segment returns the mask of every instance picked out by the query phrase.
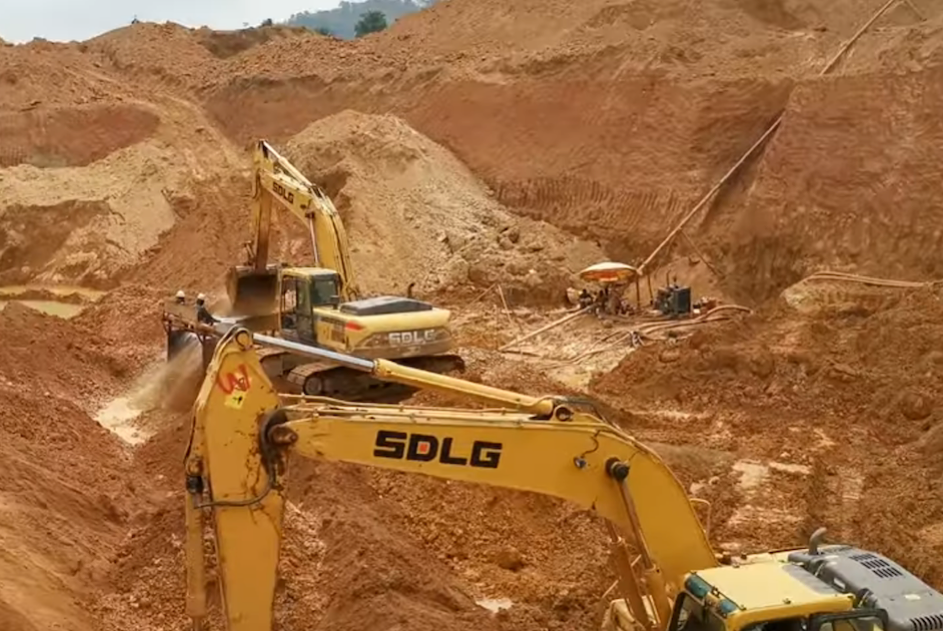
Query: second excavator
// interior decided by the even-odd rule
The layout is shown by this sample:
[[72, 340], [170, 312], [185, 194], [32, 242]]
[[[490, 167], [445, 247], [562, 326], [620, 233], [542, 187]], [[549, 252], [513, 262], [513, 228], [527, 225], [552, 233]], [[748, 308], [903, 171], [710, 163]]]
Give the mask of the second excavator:
[[[395, 296], [362, 297], [350, 258], [347, 234], [338, 212], [328, 195], [262, 139], [256, 144], [253, 157], [252, 240], [248, 245], [248, 263], [231, 268], [226, 284], [229, 303], [226, 315], [211, 314], [201, 295], [194, 301], [181, 294], [165, 302], [163, 314], [169, 360], [194, 340], [203, 346], [204, 368], [218, 339], [213, 323], [238, 324], [254, 331], [267, 332], [305, 347], [312, 346], [372, 358], [381, 358], [440, 374], [464, 370], [463, 358], [450, 352], [454, 346], [449, 311], [412, 298]], [[358, 372], [323, 361], [317, 361], [288, 349], [257, 348], [263, 366], [282, 392], [334, 396], [351, 400], [402, 397], [412, 390], [385, 383]], [[292, 267], [269, 263], [272, 228], [273, 202], [307, 225], [313, 252], [313, 267]]]
[[[626, 631], [943, 631], [943, 596], [895, 562], [879, 554], [847, 545], [823, 545], [821, 529], [812, 536], [807, 547], [737, 556], [716, 553], [684, 487], [654, 451], [570, 399], [550, 397], [537, 398], [381, 362], [330, 353], [330, 359], [386, 379], [463, 394], [493, 405], [492, 410], [356, 404], [317, 397], [279, 397], [251, 349], [260, 342], [278, 347], [286, 343], [234, 327], [222, 335], [196, 402], [186, 462], [187, 611], [199, 629], [207, 617], [204, 518], [214, 526], [222, 618], [228, 631], [271, 631], [286, 497], [287, 469], [292, 454], [538, 493], [565, 499], [597, 514], [609, 524], [620, 596], [609, 603], [603, 629]], [[327, 352], [311, 348], [314, 357], [329, 358]]]

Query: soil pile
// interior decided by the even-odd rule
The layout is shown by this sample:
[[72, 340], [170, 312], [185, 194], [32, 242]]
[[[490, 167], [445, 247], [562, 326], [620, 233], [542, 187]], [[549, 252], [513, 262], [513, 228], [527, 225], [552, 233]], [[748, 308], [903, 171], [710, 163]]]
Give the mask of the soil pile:
[[138, 492], [118, 441], [68, 398], [32, 396], [3, 382], [0, 386], [0, 402], [5, 412], [1, 426], [0, 473], [4, 478], [3, 523], [0, 532], [4, 553], [0, 568], [0, 619], [9, 631], [28, 631], [45, 628], [91, 629], [93, 621], [75, 597], [87, 597], [90, 586], [100, 582], [108, 567], [108, 556], [123, 538], [129, 513], [137, 508], [127, 499]]
[[202, 84], [204, 78], [213, 75], [219, 71], [222, 62], [201, 42], [199, 32], [170, 22], [162, 24], [140, 23], [106, 33], [90, 40], [83, 45], [92, 58], [97, 58], [104, 67], [110, 70], [135, 75], [138, 85], [149, 85], [153, 88], [183, 89]]
[[53, 107], [63, 105], [74, 105], [94, 103], [109, 100], [112, 92], [107, 77], [95, 76], [90, 59], [83, 55], [80, 44], [55, 44], [40, 40], [35, 40], [27, 44], [0, 47], [0, 85], [5, 86], [0, 92], [0, 112], [23, 111], [40, 106]]
[[126, 370], [118, 358], [107, 354], [108, 347], [72, 324], [13, 303], [0, 312], [0, 324], [5, 332], [0, 354], [0, 406], [5, 410], [0, 425], [0, 473], [4, 480], [0, 537], [5, 553], [0, 564], [0, 616], [5, 630], [26, 631], [43, 628], [93, 629], [94, 621], [82, 605], [93, 585], [99, 584], [107, 573], [109, 556], [121, 542], [130, 516], [150, 500], [146, 486], [138, 486], [128, 455], [115, 437], [88, 416], [101, 400], [120, 385], [120, 374]]
[[[759, 159], [688, 231], [728, 273], [722, 290], [759, 302], [822, 264], [918, 278], [938, 274], [938, 200], [939, 16], [919, 25], [903, 3], [858, 44], [836, 78], [814, 79], [825, 58], [877, 8], [865, 0], [545, 3], [449, 1], [354, 43], [273, 28], [225, 34], [143, 23], [79, 44], [0, 47], [0, 262], [0, 282], [69, 281], [120, 288], [67, 324], [10, 304], [0, 315], [0, 404], [9, 412], [0, 423], [4, 518], [0, 524], [0, 615], [11, 628], [183, 629], [183, 496], [180, 461], [188, 430], [185, 396], [171, 396], [139, 421], [156, 435], [131, 453], [88, 416], [127, 386], [162, 348], [157, 301], [174, 289], [211, 291], [238, 256], [248, 228], [247, 140], [265, 136], [332, 195], [348, 227], [361, 284], [369, 291], [404, 293], [411, 281], [423, 292], [497, 283], [514, 298], [560, 297], [573, 272], [603, 256], [571, 233], [603, 242], [612, 256], [641, 258], [783, 110], [784, 122]], [[821, 523], [841, 538], [886, 552], [938, 585], [943, 584], [943, 497], [940, 490], [940, 300], [936, 291], [847, 293], [823, 308], [812, 303], [831, 297], [804, 290], [728, 328], [706, 329], [672, 346], [642, 348], [591, 385], [615, 419], [663, 453], [695, 495], [713, 501], [711, 537], [722, 547], [794, 546]], [[359, 629], [386, 623], [417, 630], [589, 628], [599, 623], [599, 600], [610, 584], [604, 533], [593, 519], [547, 499], [306, 461], [294, 468], [278, 613], [283, 628]], [[499, 356], [497, 310], [484, 306], [486, 323], [467, 335], [474, 378], [529, 393], [565, 391], [546, 364]], [[310, 261], [302, 228], [279, 212], [283, 259]], [[572, 340], [560, 330], [542, 338], [550, 358]], [[475, 601], [511, 599], [512, 609], [493, 617]], [[898, 498], [901, 510], [887, 512], [887, 497]], [[416, 402], [443, 404], [425, 392]]]
[[[940, 16], [924, 7], [927, 24], [915, 24], [913, 10], [903, 5], [885, 15], [837, 68], [853, 78], [815, 78], [843, 41], [872, 15], [874, 4], [857, 0], [846, 2], [571, 3], [552, 13], [527, 1], [497, 6], [466, 2], [443, 3], [399, 22], [386, 33], [331, 50], [329, 41], [270, 42], [246, 52], [243, 60], [268, 80], [223, 80], [206, 95], [208, 107], [227, 134], [242, 141], [257, 133], [280, 139], [299, 132], [312, 116], [326, 116], [351, 107], [369, 112], [392, 111], [429, 138], [446, 145], [495, 191], [496, 199], [519, 214], [541, 219], [605, 244], [611, 257], [640, 260], [746, 150], [785, 108], [787, 117], [757, 165], [725, 191], [716, 206], [697, 218], [691, 229], [716, 258], [729, 259], [738, 273], [759, 264], [774, 267], [769, 287], [736, 287], [741, 297], [768, 298], [823, 261], [805, 235], [820, 234], [818, 218], [838, 229], [832, 213], [860, 206], [861, 170], [833, 156], [850, 154], [847, 142], [862, 143], [870, 163], [888, 165], [890, 146], [903, 163], [934, 164], [915, 135], [919, 129], [934, 143], [933, 121], [894, 113], [935, 108], [932, 47], [941, 41], [934, 25]], [[896, 167], [902, 190], [920, 190], [914, 209], [939, 206], [923, 192], [935, 173], [920, 168]], [[873, 74], [890, 63], [897, 43], [900, 56], [916, 74], [891, 80]], [[864, 242], [836, 249], [840, 263], [858, 265], [872, 248]], [[888, 181], [874, 203], [895, 205], [895, 183]], [[751, 231], [772, 232], [781, 220], [787, 237], [754, 238]], [[406, 49], [430, 54], [407, 63], [397, 61]], [[926, 275], [912, 259], [895, 272]], [[879, 121], [881, 129], [858, 138], [856, 129], [869, 129]], [[825, 186], [808, 180], [813, 174], [829, 179]], [[782, 270], [795, 258], [802, 271]], [[730, 235], [743, 223], [743, 233], [731, 244]], [[800, 210], [783, 212], [784, 198]], [[373, 66], [361, 69], [357, 60], [369, 58]], [[877, 251], [872, 261], [883, 261], [888, 254]], [[368, 94], [361, 86], [367, 76], [372, 89]]]
[[[225, 179], [242, 178], [246, 166], [243, 158], [208, 125], [197, 107], [166, 96], [157, 96], [152, 103], [35, 110], [27, 125], [17, 127], [23, 134], [12, 136], [18, 156], [0, 175], [0, 284], [66, 283], [111, 289], [129, 271], [152, 259], [160, 238], [187, 215], [198, 197], [222, 198], [219, 188], [228, 185]], [[227, 242], [219, 233], [221, 224], [204, 229], [206, 243]]]
[[16, 303], [10, 303], [0, 313], [0, 324], [5, 332], [4, 344], [0, 346], [0, 376], [7, 385], [25, 390], [34, 388], [43, 396], [66, 399], [89, 412], [120, 384], [119, 380], [129, 368], [119, 353], [113, 353], [106, 341], [94, 336], [84, 339], [90, 331], [56, 317], [43, 314]]
[[[599, 250], [544, 223], [513, 217], [491, 198], [490, 193], [458, 159], [393, 116], [368, 116], [347, 110], [314, 123], [286, 144], [286, 156], [314, 181], [321, 182], [341, 213], [349, 236], [358, 282], [366, 292], [405, 292], [411, 282], [423, 293], [471, 283], [485, 287], [499, 282], [514, 298], [559, 299], [580, 269], [603, 258]], [[294, 238], [288, 260], [296, 260], [311, 246], [300, 224], [292, 218]]]
[[186, 185], [181, 174], [173, 168], [173, 155], [164, 148], [154, 145], [140, 145], [119, 152], [86, 168], [43, 169], [24, 165], [5, 170], [0, 181], [0, 195], [4, 199], [0, 214], [3, 235], [0, 239], [0, 252], [5, 268], [0, 281], [13, 284], [31, 282], [76, 282], [91, 286], [107, 286], [117, 271], [140, 263], [142, 253], [156, 244], [159, 236], [174, 224], [174, 212], [164, 192], [168, 188], [181, 188]]
[[[744, 318], [740, 326], [698, 330], [676, 350], [653, 347], [629, 355], [617, 369], [600, 377], [592, 384], [595, 392], [612, 397], [626, 396], [644, 406], [676, 404], [702, 409], [724, 408], [759, 414], [774, 412], [785, 421], [800, 421], [822, 428], [847, 419], [869, 419], [879, 428], [883, 444], [912, 442], [935, 423], [936, 402], [943, 394], [936, 377], [943, 348], [937, 340], [938, 319], [943, 316], [943, 300], [934, 290], [884, 290], [879, 300], [855, 300], [854, 293], [818, 313], [799, 317], [785, 304]], [[871, 425], [861, 425], [861, 430], [870, 431]]]
[[[594, 393], [612, 406], [637, 410], [638, 431], [654, 439], [681, 444], [696, 439], [702, 447], [744, 453], [779, 462], [780, 479], [766, 481], [780, 498], [767, 504], [777, 507], [779, 526], [732, 518], [721, 526], [716, 536], [771, 545], [769, 541], [795, 541], [822, 524], [830, 528], [833, 537], [886, 552], [936, 585], [943, 581], [943, 565], [927, 561], [927, 551], [940, 549], [939, 524], [943, 516], [943, 497], [934, 481], [939, 475], [940, 400], [940, 370], [943, 347], [939, 345], [943, 300], [937, 290], [867, 290], [858, 295], [853, 286], [842, 295], [836, 295], [818, 311], [799, 316], [785, 303], [746, 319], [740, 326], [699, 331], [673, 348], [647, 348], [632, 354], [610, 374], [600, 375], [592, 385]], [[906, 518], [896, 515], [876, 516], [878, 497], [914, 498]], [[664, 410], [680, 410], [671, 416], [661, 416]], [[734, 487], [745, 484], [732, 478]]]
[[814, 28], [821, 22], [800, 16], [784, 8], [778, 11], [754, 2], [619, 2], [600, 0], [583, 3], [554, 2], [552, 10], [544, 3], [529, 1], [494, 4], [450, 3], [433, 6], [430, 10], [398, 21], [382, 44], [395, 51], [418, 46], [451, 62], [472, 62], [482, 71], [528, 75], [560, 71], [564, 65], [587, 65], [594, 70], [600, 68], [599, 61], [620, 61], [619, 73], [653, 72], [676, 77], [726, 77], [791, 74], [818, 57], [835, 37]]

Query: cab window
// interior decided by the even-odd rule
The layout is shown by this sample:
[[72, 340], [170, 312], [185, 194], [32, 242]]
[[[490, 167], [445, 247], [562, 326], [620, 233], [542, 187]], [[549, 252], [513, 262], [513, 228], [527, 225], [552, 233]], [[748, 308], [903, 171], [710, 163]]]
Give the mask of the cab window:
[[297, 296], [296, 281], [293, 279], [284, 279], [282, 287], [282, 312], [294, 311], [297, 301]]
[[808, 624], [806, 619], [801, 617], [788, 618], [768, 621], [753, 624], [745, 627], [743, 631], [808, 631]]
[[296, 325], [296, 317], [295, 312], [298, 294], [296, 280], [291, 278], [284, 278], [282, 284], [282, 292], [281, 301], [282, 299], [281, 312], [282, 328], [289, 329], [294, 329]]
[[336, 282], [332, 276], [325, 278], [316, 278], [312, 279], [311, 288], [311, 306], [337, 305], [339, 302], [338, 290]]
[[774, 620], [753, 624], [746, 627], [742, 631], [884, 631], [886, 627], [884, 620], [886, 615], [883, 611], [879, 612], [852, 610], [852, 611], [835, 614], [822, 614], [814, 615], [808, 618], [790, 618]]
[[670, 627], [672, 631], [723, 631], [725, 626], [722, 620], [702, 607], [700, 603], [688, 594], [682, 592], [679, 596], [679, 602], [675, 606]]

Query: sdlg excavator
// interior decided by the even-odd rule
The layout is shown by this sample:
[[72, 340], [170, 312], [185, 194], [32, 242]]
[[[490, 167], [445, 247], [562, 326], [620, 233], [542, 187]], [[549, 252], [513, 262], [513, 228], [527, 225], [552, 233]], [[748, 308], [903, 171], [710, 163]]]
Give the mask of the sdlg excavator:
[[279, 397], [253, 350], [257, 344], [279, 348], [287, 342], [233, 327], [221, 336], [196, 403], [186, 460], [187, 612], [197, 629], [206, 618], [204, 518], [213, 517], [222, 617], [228, 631], [271, 631], [290, 455], [364, 465], [556, 496], [595, 512], [608, 523], [618, 580], [618, 597], [609, 603], [603, 629], [628, 631], [943, 631], [943, 596], [889, 558], [848, 545], [823, 545], [821, 528], [805, 548], [736, 556], [715, 553], [686, 489], [655, 452], [597, 416], [591, 407], [565, 398], [536, 398], [397, 365], [308, 348], [309, 355], [390, 381], [466, 395], [493, 406], [489, 409], [454, 409], [348, 403], [321, 397]]
[[[361, 297], [351, 262], [346, 232], [339, 214], [329, 197], [264, 140], [257, 143], [254, 152], [252, 235], [247, 264], [231, 268], [226, 285], [230, 306], [228, 318], [210, 313], [202, 295], [192, 302], [181, 293], [165, 302], [163, 315], [169, 360], [195, 339], [202, 343], [204, 367], [218, 338], [211, 326], [214, 322], [237, 323], [254, 331], [269, 332], [303, 346], [312, 346], [372, 358], [382, 358], [441, 374], [465, 369], [462, 357], [449, 353], [453, 346], [449, 311], [416, 299], [393, 296]], [[412, 391], [388, 385], [360, 373], [281, 348], [258, 348], [261, 363], [282, 392], [337, 396], [352, 400], [406, 395]], [[315, 263], [309, 267], [290, 267], [268, 263], [274, 201], [308, 226]]]

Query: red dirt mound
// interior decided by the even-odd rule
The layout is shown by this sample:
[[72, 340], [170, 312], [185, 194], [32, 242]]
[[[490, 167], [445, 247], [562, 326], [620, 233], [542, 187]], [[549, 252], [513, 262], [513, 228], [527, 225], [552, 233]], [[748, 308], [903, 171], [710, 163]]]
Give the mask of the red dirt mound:
[[3, 514], [0, 536], [4, 551], [0, 565], [0, 601], [15, 612], [10, 617], [0, 614], [5, 630], [24, 631], [35, 628], [89, 629], [92, 622], [76, 597], [87, 597], [89, 588], [104, 576], [110, 551], [121, 541], [129, 514], [138, 509], [141, 500], [131, 501], [139, 493], [117, 440], [66, 397], [43, 396], [24, 392], [24, 388], [0, 384], [0, 405], [5, 410], [0, 426], [0, 475], [4, 479]]
[[152, 112], [130, 105], [114, 104], [52, 109], [44, 108], [0, 115], [0, 134], [3, 138], [3, 148], [0, 157], [0, 168], [20, 164], [29, 164], [40, 167], [84, 166], [105, 157], [115, 151], [145, 139], [154, 134], [160, 119]]
[[24, 111], [41, 106], [46, 107], [95, 103], [104, 100], [110, 101], [115, 90], [111, 80], [96, 72], [91, 59], [82, 54], [82, 44], [55, 44], [44, 41], [34, 41], [28, 44], [15, 46], [0, 46], [0, 111]]
[[[905, 76], [862, 76], [835, 78], [801, 85], [792, 96], [784, 123], [766, 150], [748, 194], [712, 219], [711, 232], [732, 234], [730, 250], [735, 276], [744, 279], [739, 290], [761, 300], [816, 269], [842, 266], [876, 276], [918, 280], [943, 277], [943, 262], [926, 255], [942, 246], [943, 233], [922, 227], [941, 224], [939, 174], [934, 161], [927, 159], [943, 141], [943, 128], [936, 116], [943, 101], [942, 70], [934, 69]], [[834, 159], [854, 154], [855, 160]], [[763, 274], [745, 272], [762, 268]]]
[[46, 315], [13, 302], [0, 311], [0, 327], [4, 332], [4, 342], [0, 347], [0, 375], [9, 385], [32, 389], [40, 396], [62, 397], [90, 412], [120, 385], [120, 380], [128, 376], [129, 366], [126, 359], [113, 352], [106, 340], [100, 338], [90, 330], [82, 328], [54, 316]]
[[596, 378], [592, 390], [607, 397], [629, 397], [646, 406], [675, 402], [701, 409], [735, 408], [762, 416], [771, 413], [819, 427], [843, 423], [848, 419], [871, 419], [861, 430], [879, 432], [883, 444], [914, 442], [933, 423], [943, 392], [935, 376], [943, 360], [943, 344], [938, 343], [938, 321], [943, 321], [943, 303], [937, 294], [927, 289], [899, 295], [887, 294], [884, 307], [876, 309], [854, 304], [839, 305], [830, 313], [796, 321], [768, 315], [750, 316], [737, 327], [719, 326], [714, 330], [697, 331], [676, 349], [652, 347], [629, 355], [616, 370]]
[[93, 621], [82, 604], [106, 574], [109, 554], [119, 545], [131, 516], [151, 500], [145, 486], [139, 486], [121, 442], [88, 416], [98, 402], [118, 387], [127, 369], [120, 357], [109, 354], [107, 345], [82, 328], [12, 302], [0, 314], [0, 325], [4, 332], [4, 342], [0, 347], [0, 409], [0, 475], [4, 479], [0, 539], [5, 552], [0, 559], [0, 612], [4, 628], [13, 631], [53, 628], [92, 629]]
[[[453, 154], [415, 131], [402, 120], [392, 116], [368, 116], [349, 110], [314, 123], [287, 143], [284, 154], [315, 181], [322, 182], [342, 214], [351, 245], [351, 255], [360, 288], [370, 293], [391, 292], [405, 293], [411, 282], [419, 293], [472, 284], [486, 287], [500, 282], [512, 301], [557, 300], [575, 280], [574, 273], [604, 257], [594, 245], [576, 240], [550, 225], [515, 218], [492, 199], [489, 191]], [[292, 256], [285, 259], [298, 261], [298, 250], [308, 253], [310, 246], [301, 222], [292, 219], [290, 233], [295, 236]]]
[[[943, 303], [937, 290], [916, 290], [904, 293], [885, 292], [882, 305], [842, 302], [819, 314], [799, 317], [783, 306], [749, 318], [739, 326], [697, 332], [673, 348], [647, 348], [630, 355], [615, 371], [594, 380], [593, 393], [612, 405], [638, 410], [639, 432], [653, 439], [688, 442], [760, 458], [785, 461], [781, 471], [807, 472], [771, 486], [780, 498], [774, 505], [785, 528], [777, 533], [758, 521], [751, 523], [720, 522], [719, 538], [734, 532], [737, 538], [767, 545], [777, 536], [786, 546], [808, 536], [815, 527], [827, 525], [835, 538], [887, 552], [934, 584], [943, 582], [943, 564], [928, 561], [943, 544], [939, 534], [943, 511], [943, 497], [934, 481], [940, 475], [939, 438], [943, 420], [938, 404], [943, 398], [939, 375], [943, 359], [938, 323], [943, 321]], [[886, 497], [897, 497], [906, 503], [902, 516], [877, 510]]]

